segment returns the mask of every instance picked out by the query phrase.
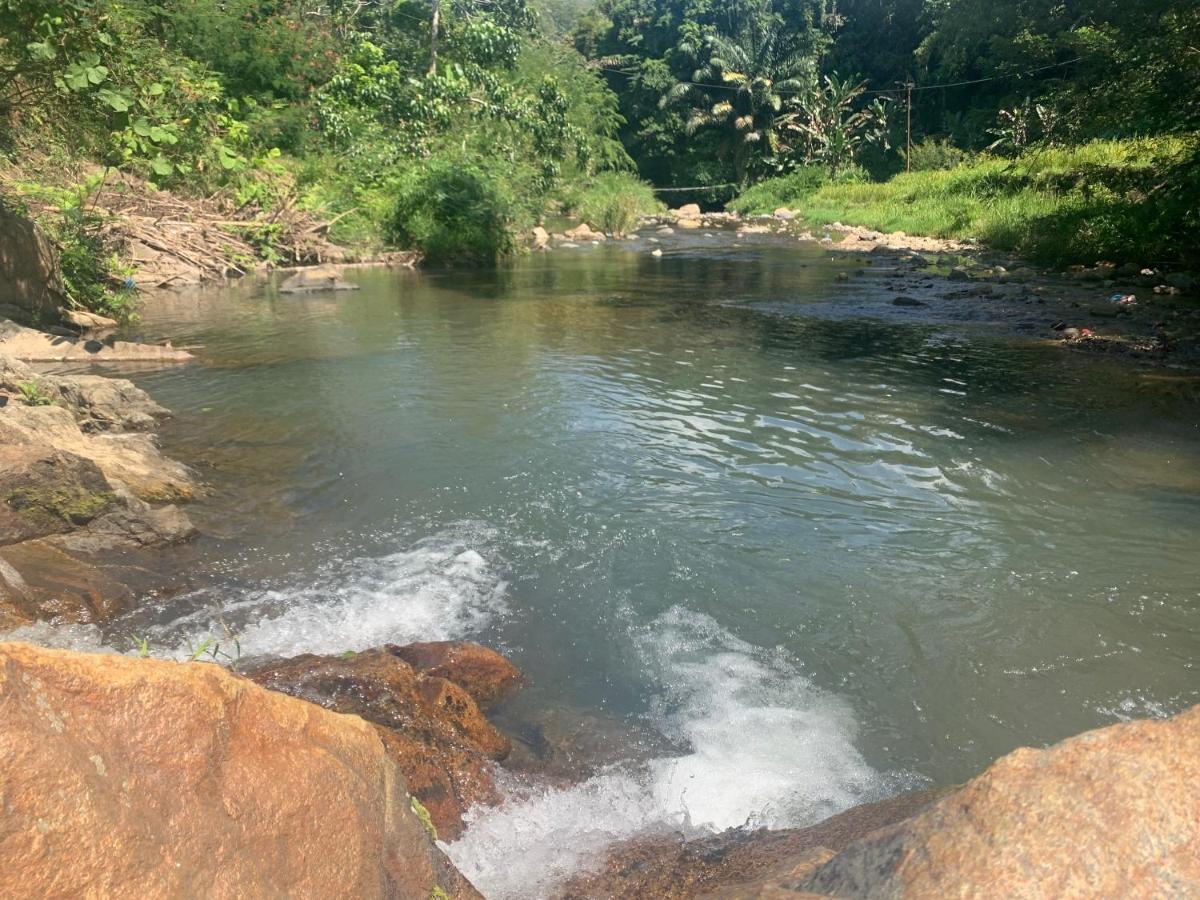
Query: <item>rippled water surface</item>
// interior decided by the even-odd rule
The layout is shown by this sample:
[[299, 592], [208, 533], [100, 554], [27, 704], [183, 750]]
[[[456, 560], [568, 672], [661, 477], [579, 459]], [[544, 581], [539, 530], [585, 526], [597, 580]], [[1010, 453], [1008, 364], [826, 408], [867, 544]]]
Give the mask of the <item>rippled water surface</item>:
[[995, 337], [985, 325], [959, 329], [828, 315], [841, 287], [821, 250], [694, 241], [658, 258], [614, 246], [526, 259], [497, 274], [353, 272], [359, 293], [283, 297], [262, 284], [156, 302], [144, 314], [145, 334], [203, 346], [197, 366], [134, 377], [178, 415], [163, 434], [168, 451], [199, 467], [214, 490], [192, 513], [207, 534], [191, 551], [190, 587], [112, 631], [152, 630], [159, 642], [181, 644], [213, 629], [213, 603], [242, 635], [244, 653], [334, 652], [420, 638], [471, 637], [505, 648], [532, 680], [525, 704], [591, 712], [662, 736], [662, 745], [579, 786], [478, 815], [454, 858], [495, 895], [521, 895], [535, 873], [567, 871], [591, 845], [648, 827], [802, 823], [904, 785], [961, 781], [1016, 745], [1042, 743], [1126, 716], [1169, 713], [1196, 701], [1200, 601], [1200, 449], [1195, 384]]

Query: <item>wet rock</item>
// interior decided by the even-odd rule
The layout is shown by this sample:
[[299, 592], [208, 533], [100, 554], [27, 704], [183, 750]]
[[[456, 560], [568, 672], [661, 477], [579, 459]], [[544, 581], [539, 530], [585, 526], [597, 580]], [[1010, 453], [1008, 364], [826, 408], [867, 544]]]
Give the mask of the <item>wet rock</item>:
[[915, 792], [856, 807], [810, 827], [775, 831], [734, 829], [715, 836], [689, 841], [659, 836], [636, 839], [613, 848], [599, 871], [572, 879], [559, 894], [562, 900], [588, 900], [599, 897], [628, 898], [632, 900], [680, 900], [698, 897], [746, 898], [792, 896], [793, 885], [810, 876], [821, 864], [862, 837], [904, 819], [925, 808], [948, 791]]
[[781, 207], [776, 209], [773, 214], [775, 218], [787, 221], [793, 220], [796, 216], [796, 213], [787, 207]]
[[892, 301], [892, 305], [903, 307], [923, 307], [928, 304], [915, 298], [903, 295], [895, 297]]
[[546, 249], [549, 244], [550, 236], [546, 229], [541, 226], [537, 226], [531, 231], [530, 238], [533, 248], [539, 250]]
[[889, 897], [989, 896], [994, 897], [1179, 897], [1200, 895], [1200, 726], [1200, 706], [1169, 720], [1131, 722], [1089, 732], [1043, 750], [1019, 749], [997, 761], [980, 776], [910, 820], [882, 829], [843, 851], [799, 886], [819, 895]]
[[962, 266], [956, 266], [950, 270], [947, 276], [948, 280], [954, 282], [966, 282], [972, 280], [972, 276], [966, 267]]
[[62, 320], [77, 328], [87, 331], [102, 331], [115, 329], [119, 323], [114, 319], [81, 309], [64, 309], [61, 313]]
[[606, 240], [606, 236], [601, 232], [595, 230], [585, 223], [567, 231], [565, 235], [568, 240], [576, 242], [598, 241], [602, 241]]
[[52, 335], [21, 326], [12, 321], [0, 320], [0, 354], [27, 362], [135, 362], [169, 364], [188, 362], [194, 357], [186, 351], [176, 349], [168, 345], [149, 345], [115, 340], [111, 345], [95, 340], [85, 340]]
[[[506, 757], [511, 748], [509, 741], [485, 719], [468, 690], [444, 678], [422, 674], [397, 654], [402, 649], [389, 646], [340, 657], [305, 655], [251, 669], [246, 674], [257, 683], [343, 713], [359, 716], [383, 728], [385, 744], [408, 780], [413, 793], [427, 807], [440, 835], [451, 838], [462, 832], [462, 814], [473, 804], [499, 802], [491, 763]], [[464, 663], [458, 670], [465, 675], [470, 668]], [[443, 660], [456, 654], [444, 650]], [[424, 658], [422, 650], [412, 656]]]
[[703, 227], [703, 223], [701, 219], [697, 218], [682, 218], [678, 220], [677, 224], [680, 229], [687, 230], [697, 230]]
[[347, 282], [342, 278], [340, 269], [335, 266], [321, 265], [298, 270], [279, 285], [279, 292], [286, 294], [325, 291], [340, 291], [359, 290], [359, 285]]
[[487, 709], [513, 694], [519, 687], [522, 681], [521, 673], [504, 657], [495, 651], [473, 642], [439, 641], [415, 643], [396, 648], [392, 651], [421, 674], [450, 681], [464, 689], [481, 709]]
[[656, 231], [657, 234], [665, 236], [673, 235], [675, 231], [672, 227], [664, 225], [664, 226], [659, 227]]
[[695, 203], [691, 203], [682, 206], [671, 211], [674, 216], [679, 219], [698, 219], [702, 214], [700, 206]]
[[0, 777], [4, 786], [5, 815], [0, 820], [0, 895], [13, 898], [111, 896], [134, 889], [141, 896], [245, 897], [286, 896], [386, 898], [479, 897], [433, 844], [408, 799], [406, 782], [372, 726], [263, 689], [214, 665], [167, 662], [47, 650], [21, 644], [0, 644], [0, 699], [6, 722], [0, 733]]

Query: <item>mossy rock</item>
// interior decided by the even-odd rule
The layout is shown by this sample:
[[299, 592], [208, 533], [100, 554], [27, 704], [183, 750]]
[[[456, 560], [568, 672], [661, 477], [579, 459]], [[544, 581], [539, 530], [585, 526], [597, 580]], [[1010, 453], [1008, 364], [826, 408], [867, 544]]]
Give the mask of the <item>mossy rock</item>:
[[73, 526], [84, 525], [111, 509], [117, 502], [115, 494], [110, 491], [90, 491], [82, 487], [71, 486], [56, 488], [24, 488], [13, 491], [6, 498], [7, 504], [16, 511], [35, 518], [40, 517], [56, 519]]

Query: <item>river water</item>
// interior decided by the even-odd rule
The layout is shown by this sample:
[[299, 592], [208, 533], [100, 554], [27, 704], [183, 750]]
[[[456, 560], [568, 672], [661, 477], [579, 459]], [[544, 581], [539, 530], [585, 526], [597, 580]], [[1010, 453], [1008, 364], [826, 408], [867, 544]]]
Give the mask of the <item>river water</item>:
[[139, 329], [147, 336], [203, 346], [195, 366], [132, 376], [177, 415], [163, 433], [166, 451], [196, 466], [213, 489], [191, 512], [206, 535], [188, 550], [188, 586], [107, 630], [110, 644], [141, 633], [168, 651], [215, 632], [217, 615], [240, 635], [242, 654], [329, 653], [419, 639], [472, 638], [503, 649], [530, 678], [524, 708], [570, 710], [630, 731], [605, 745], [611, 765], [578, 787], [535, 792], [476, 819], [450, 854], [492, 896], [535, 896], [603, 843], [647, 829], [806, 824], [854, 803], [914, 786], [962, 781], [1017, 745], [1038, 745], [1129, 716], [1166, 715], [1200, 699], [1200, 446], [1195, 385], [1007, 338], [988, 327], [837, 315], [839, 265], [822, 248], [695, 236], [654, 259], [641, 244], [535, 255], [494, 273], [351, 272], [359, 292], [285, 297], [262, 283], [153, 301]]

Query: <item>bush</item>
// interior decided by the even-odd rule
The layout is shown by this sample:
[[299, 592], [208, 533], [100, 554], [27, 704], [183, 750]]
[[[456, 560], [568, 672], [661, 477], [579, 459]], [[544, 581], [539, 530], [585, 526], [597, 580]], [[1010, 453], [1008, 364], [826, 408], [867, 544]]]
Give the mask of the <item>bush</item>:
[[926, 138], [913, 145], [910, 152], [900, 151], [911, 171], [933, 171], [954, 169], [971, 159], [969, 153], [955, 146], [947, 139]]
[[828, 168], [817, 166], [806, 166], [797, 169], [787, 175], [765, 180], [752, 186], [739, 196], [726, 205], [728, 209], [744, 214], [768, 214], [781, 207], [788, 207], [801, 204], [827, 184], [854, 184], [865, 180], [865, 175], [861, 169], [854, 167], [841, 173], [832, 182]]
[[389, 239], [397, 245], [421, 251], [430, 264], [491, 265], [514, 250], [513, 226], [518, 210], [503, 181], [472, 160], [450, 157], [435, 157], [420, 168], [411, 170], [398, 178], [388, 233]]
[[564, 204], [567, 210], [589, 224], [608, 233], [620, 234], [633, 230], [640, 215], [655, 213], [662, 208], [651, 187], [628, 173], [606, 172], [591, 177], [578, 189], [568, 191], [564, 199]]

